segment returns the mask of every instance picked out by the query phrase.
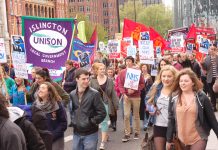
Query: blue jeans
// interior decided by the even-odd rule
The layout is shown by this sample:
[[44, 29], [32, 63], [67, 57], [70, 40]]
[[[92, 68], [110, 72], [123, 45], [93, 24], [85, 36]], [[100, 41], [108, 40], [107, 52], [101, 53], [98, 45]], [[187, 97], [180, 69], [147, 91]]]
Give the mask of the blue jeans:
[[73, 134], [73, 150], [97, 150], [98, 138], [98, 132], [88, 135], [84, 136], [82, 136], [75, 134]]

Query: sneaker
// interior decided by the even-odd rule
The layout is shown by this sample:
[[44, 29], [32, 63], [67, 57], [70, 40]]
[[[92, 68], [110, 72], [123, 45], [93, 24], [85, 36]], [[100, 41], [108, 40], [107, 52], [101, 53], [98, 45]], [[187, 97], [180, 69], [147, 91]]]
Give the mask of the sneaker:
[[133, 127], [131, 127], [130, 130], [130, 134], [133, 134]]
[[139, 134], [137, 133], [134, 134], [134, 138], [135, 140], [139, 139]]
[[106, 149], [105, 148], [105, 142], [101, 142], [99, 149], [102, 150]]
[[125, 135], [122, 139], [122, 142], [128, 142], [130, 140], [130, 136], [129, 135]]

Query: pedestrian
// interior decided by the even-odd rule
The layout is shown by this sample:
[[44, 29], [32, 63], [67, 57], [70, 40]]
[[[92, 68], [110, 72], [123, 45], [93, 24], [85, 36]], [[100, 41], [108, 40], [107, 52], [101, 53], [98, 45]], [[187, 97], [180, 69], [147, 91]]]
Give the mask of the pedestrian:
[[26, 101], [27, 103], [26, 99], [27, 101], [26, 97], [26, 93], [30, 90], [30, 86], [28, 85], [28, 81], [25, 79], [20, 78], [16, 77], [15, 78], [15, 82], [16, 84], [12, 86], [11, 93], [10, 98], [11, 96], [12, 101], [12, 105], [14, 106], [21, 105], [26, 105], [28, 104], [24, 102]]
[[35, 82], [36, 72], [42, 69], [43, 68], [39, 67], [36, 66], [32, 68], [31, 71], [32, 82], [31, 85]]
[[52, 146], [52, 150], [63, 150], [64, 148], [64, 133], [67, 128], [67, 118], [65, 110], [61, 102], [61, 98], [58, 94], [55, 88], [52, 84], [48, 82], [43, 82], [39, 87], [39, 89], [37, 93], [37, 98], [33, 105], [33, 107], [37, 107], [41, 109], [46, 115], [47, 123], [49, 131], [52, 133], [53, 139]]
[[148, 126], [148, 122], [149, 114], [146, 110], [146, 103], [148, 102], [144, 101], [145, 97], [147, 94], [149, 90], [153, 83], [152, 76], [151, 78], [150, 71], [150, 66], [147, 64], [141, 64], [140, 67], [141, 72], [142, 70], [142, 75], [144, 79], [145, 87], [142, 89], [140, 97], [141, 97], [140, 106], [140, 120], [143, 120], [143, 125], [144, 131], [146, 131]]
[[50, 77], [49, 72], [47, 68], [43, 68], [43, 69], [36, 72], [36, 79], [35, 83], [31, 86], [30, 90], [27, 95], [30, 97], [30, 101], [34, 102], [37, 97], [37, 91], [39, 90], [39, 86], [43, 83], [45, 82], [49, 82], [54, 86], [58, 93], [61, 98], [62, 102], [64, 105], [65, 107], [69, 101], [69, 96], [67, 92], [58, 84], [55, 81], [54, 83]]
[[81, 68], [76, 71], [75, 76], [77, 84], [77, 88], [70, 93], [70, 99], [72, 100], [73, 112], [72, 121], [74, 130], [73, 137], [73, 150], [97, 150], [98, 138], [98, 125], [103, 121], [106, 116], [106, 111], [100, 93], [96, 90], [90, 87], [89, 86], [89, 78], [90, 80], [89, 72], [86, 70]]
[[[75, 72], [76, 68], [74, 66], [72, 61], [71, 60], [67, 60], [65, 63], [66, 70], [64, 71], [63, 76], [62, 86], [65, 91], [69, 94], [70, 94], [70, 92], [76, 89], [76, 81], [74, 77], [75, 76]], [[68, 107], [70, 114], [71, 117], [72, 115], [72, 102], [70, 102], [68, 103]], [[72, 127], [72, 118], [70, 118], [70, 122], [69, 127]]]
[[8, 101], [0, 92], [0, 149], [3, 150], [26, 150], [26, 143], [24, 135], [21, 129], [15, 124], [9, 120], [9, 113], [6, 107], [5, 103], [8, 103]]
[[44, 144], [43, 140], [32, 122], [29, 121], [26, 117], [26, 112], [23, 110], [17, 107], [13, 107], [15, 106], [11, 107], [7, 107], [7, 110], [8, 108], [10, 118], [9, 119], [17, 125], [19, 126], [23, 133], [25, 137], [26, 141], [27, 150], [46, 150], [45, 144]]
[[213, 45], [209, 48], [208, 53], [208, 54], [204, 60], [203, 59], [201, 63], [204, 70], [206, 70], [207, 78], [208, 88], [209, 88], [208, 90], [210, 97], [212, 105], [212, 107], [215, 113], [216, 110], [217, 112], [216, 104], [216, 100], [217, 96], [216, 92], [215, 94], [212, 88], [215, 82], [216, 78], [218, 74], [218, 53], [217, 55], [218, 50], [216, 46], [217, 45]]
[[10, 94], [11, 96], [11, 90], [15, 83], [15, 81], [10, 77], [9, 77], [2, 66], [0, 66], [0, 92], [5, 96], [8, 101], [12, 100], [11, 99]]
[[108, 132], [108, 125], [109, 117], [110, 117], [112, 128], [116, 131], [117, 112], [118, 106], [118, 98], [114, 89], [114, 86], [113, 79], [110, 78], [105, 75], [105, 66], [103, 63], [99, 63], [97, 67], [97, 74], [96, 78], [92, 78], [90, 81], [90, 87], [91, 87], [97, 90], [101, 95], [102, 100], [106, 110], [107, 115], [106, 116], [103, 122], [100, 124], [102, 133], [102, 140], [100, 145], [100, 149], [105, 149], [105, 145], [109, 137]]
[[169, 117], [167, 133], [167, 149], [170, 150], [171, 148], [174, 132], [179, 140], [184, 150], [205, 150], [206, 148], [208, 137], [212, 128], [218, 138], [218, 123], [215, 116], [209, 99], [202, 90], [203, 86], [196, 75], [192, 70], [187, 68], [180, 71], [178, 76], [176, 80], [175, 79], [175, 84], [172, 90], [172, 96], [170, 97], [169, 112]]
[[124, 99], [124, 122], [125, 134], [123, 138], [122, 139], [123, 142], [128, 142], [130, 139], [130, 135], [131, 131], [130, 126], [130, 120], [131, 106], [133, 109], [133, 114], [135, 127], [134, 128], [134, 139], [139, 139], [140, 133], [140, 118], [139, 114], [140, 104], [140, 93], [141, 91], [144, 87], [144, 80], [142, 76], [142, 74], [139, 78], [139, 82], [138, 89], [136, 90], [131, 89], [127, 88], [124, 87], [125, 80], [128, 68], [133, 68], [134, 66], [134, 59], [132, 56], [128, 56], [125, 61], [127, 68], [127, 69], [122, 70], [119, 75], [120, 76], [119, 85], [119, 89]]
[[152, 86], [150, 90], [145, 99], [146, 102], [147, 100], [147, 104], [146, 108], [148, 112], [149, 110], [150, 115], [152, 115], [154, 119], [153, 120], [154, 128], [153, 126], [154, 142], [155, 150], [164, 150], [166, 146], [166, 138], [168, 118], [168, 110], [170, 94], [172, 89], [172, 86], [176, 79], [177, 71], [174, 67], [170, 65], [163, 66], [159, 73], [156, 80]]

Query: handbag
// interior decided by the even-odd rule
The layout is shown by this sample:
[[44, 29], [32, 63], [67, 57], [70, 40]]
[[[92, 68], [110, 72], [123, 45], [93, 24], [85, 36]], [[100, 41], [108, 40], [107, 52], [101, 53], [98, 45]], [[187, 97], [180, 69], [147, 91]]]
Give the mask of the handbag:
[[174, 144], [172, 150], [183, 150], [182, 144], [181, 143], [178, 137], [176, 136], [174, 136], [173, 141]]
[[216, 93], [218, 93], [218, 78], [216, 78], [215, 83], [213, 85], [213, 91]]
[[155, 150], [154, 143], [153, 129], [151, 128], [148, 129], [150, 130], [147, 130], [145, 134], [145, 138], [143, 140], [141, 144], [141, 150]]

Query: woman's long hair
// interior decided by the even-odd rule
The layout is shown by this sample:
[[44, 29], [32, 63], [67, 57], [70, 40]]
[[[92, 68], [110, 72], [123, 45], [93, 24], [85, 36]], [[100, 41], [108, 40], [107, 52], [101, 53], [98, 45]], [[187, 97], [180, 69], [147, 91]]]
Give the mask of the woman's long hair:
[[[44, 84], [45, 85], [47, 85], [48, 91], [48, 100], [53, 104], [57, 101], [61, 101], [61, 98], [58, 93], [54, 86], [49, 82], [43, 82], [40, 86]], [[42, 99], [38, 96], [39, 101], [42, 101]]]
[[0, 93], [0, 116], [5, 118], [9, 118], [9, 113], [6, 106], [8, 103], [8, 102], [3, 94]]
[[174, 67], [170, 65], [167, 65], [163, 67], [160, 71], [156, 79], [156, 80], [151, 88], [150, 92], [148, 93], [150, 98], [148, 99], [148, 103], [153, 104], [154, 104], [154, 98], [156, 94], [157, 90], [157, 86], [161, 83], [162, 83], [161, 78], [163, 72], [166, 71], [171, 71], [174, 76], [174, 82], [177, 76], [177, 71]]
[[180, 101], [181, 97], [180, 99], [182, 92], [182, 91], [179, 84], [181, 76], [186, 75], [188, 75], [194, 84], [192, 88], [194, 92], [197, 92], [203, 89], [203, 85], [201, 81], [200, 81], [195, 73], [189, 68], [184, 68], [186, 69], [182, 69], [179, 73], [175, 81], [175, 83], [172, 89], [172, 92], [177, 92], [179, 99], [179, 104], [181, 104], [181, 99]]

